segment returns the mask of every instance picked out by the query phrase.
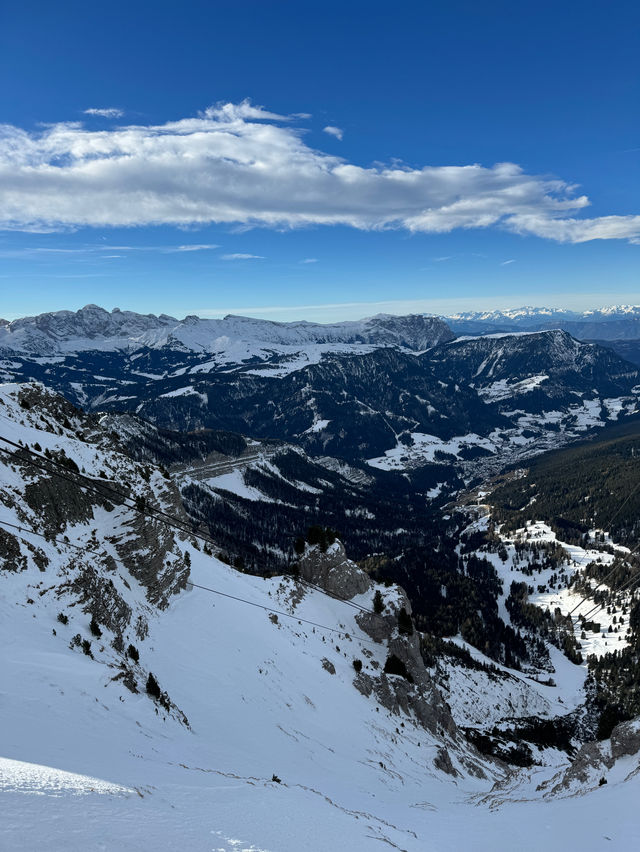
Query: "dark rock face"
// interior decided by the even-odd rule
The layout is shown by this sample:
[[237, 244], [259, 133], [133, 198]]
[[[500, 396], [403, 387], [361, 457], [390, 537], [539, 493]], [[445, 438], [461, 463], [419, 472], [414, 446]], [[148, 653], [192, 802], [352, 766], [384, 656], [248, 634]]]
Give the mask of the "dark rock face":
[[27, 567], [27, 559], [25, 555], [21, 553], [20, 541], [13, 534], [0, 527], [0, 570], [4, 570], [13, 572], [24, 571]]
[[130, 572], [146, 590], [146, 594], [150, 603], [160, 609], [164, 609], [168, 606], [171, 596], [185, 588], [189, 575], [189, 568], [181, 557], [176, 557], [172, 551], [174, 547], [173, 531], [162, 523], [143, 515], [134, 514], [128, 524], [132, 535], [114, 543], [119, 556]]
[[91, 495], [61, 477], [44, 475], [44, 477], [26, 485], [25, 490], [25, 501], [30, 508], [38, 514], [47, 532], [52, 535], [60, 533], [68, 523], [85, 523], [94, 518], [93, 508], [98, 505], [105, 507], [110, 505], [108, 500], [97, 495]]
[[614, 728], [611, 734], [611, 753], [613, 760], [617, 760], [622, 757], [638, 754], [640, 751], [640, 720], [621, 723]]
[[613, 764], [613, 760], [597, 742], [591, 742], [582, 746], [576, 755], [570, 767], [565, 772], [561, 782], [553, 788], [553, 792], [559, 792], [564, 789], [570, 789], [574, 782], [585, 785], [592, 781], [594, 769], [597, 772], [608, 770]]
[[94, 566], [85, 565], [80, 567], [76, 576], [69, 585], [69, 589], [77, 598], [78, 603], [102, 625], [106, 627], [119, 637], [123, 636], [131, 622], [132, 609], [117, 591], [111, 579], [107, 579], [97, 571]]
[[606, 782], [607, 772], [612, 769], [618, 760], [640, 754], [640, 718], [630, 721], [621, 723], [614, 727], [609, 741], [586, 743], [578, 750], [569, 768], [555, 776], [549, 781], [542, 785], [540, 789], [546, 789], [544, 796], [565, 795], [592, 789]]
[[453, 339], [454, 334], [446, 323], [437, 317], [426, 317], [422, 315], [411, 315], [402, 317], [389, 315], [380, 315], [369, 320], [369, 331], [363, 335], [363, 341], [368, 343], [392, 345], [405, 347], [414, 350], [424, 350]]
[[328, 659], [324, 658], [322, 661], [322, 668], [330, 674], [334, 676], [336, 671], [334, 664]]
[[[437, 734], [456, 735], [457, 729], [447, 706], [426, 669], [420, 653], [417, 635], [399, 635], [398, 630], [398, 612], [403, 608], [410, 615], [411, 606], [403, 590], [396, 587], [391, 611], [379, 616], [368, 612], [359, 613], [356, 619], [359, 625], [374, 641], [387, 645], [389, 655], [395, 655], [404, 665], [413, 682], [399, 676], [382, 673], [376, 677], [364, 672], [358, 672], [354, 678], [354, 686], [366, 696], [374, 694], [380, 704], [394, 714], [414, 716], [425, 729]], [[369, 576], [346, 558], [342, 544], [337, 541], [324, 553], [315, 547], [300, 562], [300, 575], [335, 596], [347, 600], [371, 590], [373, 584]]]
[[434, 760], [434, 765], [439, 769], [454, 777], [459, 775], [458, 771], [453, 766], [450, 755], [447, 749], [443, 747], [438, 749], [437, 757]]
[[344, 548], [341, 542], [337, 541], [323, 554], [318, 547], [312, 548], [299, 562], [300, 574], [302, 578], [319, 586], [330, 594], [343, 599], [350, 599], [369, 590], [373, 584], [367, 574], [359, 569], [354, 563], [347, 559]]

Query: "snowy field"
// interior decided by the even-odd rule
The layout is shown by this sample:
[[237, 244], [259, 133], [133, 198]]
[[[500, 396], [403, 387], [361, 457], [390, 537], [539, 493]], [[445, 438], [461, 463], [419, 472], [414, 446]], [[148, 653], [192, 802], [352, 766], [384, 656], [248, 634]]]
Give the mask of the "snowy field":
[[[640, 829], [630, 810], [640, 791], [639, 779], [612, 783], [583, 797], [541, 802], [526, 774], [508, 797], [491, 794], [492, 781], [460, 777], [455, 780], [432, 768], [438, 742], [406, 717], [392, 716], [352, 687], [352, 660], [357, 654], [369, 665], [381, 652], [357, 628], [349, 609], [315, 592], [306, 596], [295, 614], [350, 633], [351, 640], [282, 617], [275, 626], [265, 612], [194, 589], [182, 594], [152, 622], [149, 638], [140, 646], [142, 660], [169, 690], [171, 699], [188, 715], [191, 731], [172, 719], [161, 720], [147, 695], [133, 695], [113, 681], [107, 655], [94, 661], [68, 648], [68, 636], [53, 615], [62, 605], [43, 596], [33, 606], [23, 602], [42, 578], [25, 572], [4, 582], [1, 605], [2, 647], [0, 806], [4, 850], [142, 850], [170, 849], [283, 852], [393, 848], [409, 850], [590, 850], [634, 848], [640, 840]], [[193, 550], [193, 581], [279, 609], [287, 607], [286, 586], [241, 575]], [[325, 657], [336, 666], [335, 676], [322, 669]]]

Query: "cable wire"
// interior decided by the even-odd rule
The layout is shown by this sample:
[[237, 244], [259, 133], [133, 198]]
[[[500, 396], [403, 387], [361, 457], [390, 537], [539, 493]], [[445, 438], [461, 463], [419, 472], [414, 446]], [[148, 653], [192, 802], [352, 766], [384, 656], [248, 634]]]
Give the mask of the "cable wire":
[[[182, 533], [217, 547], [216, 542], [210, 537], [195, 531], [189, 527], [187, 523], [162, 510], [139, 504], [135, 498], [108, 484], [104, 485], [79, 472], [71, 471], [60, 461], [46, 457], [28, 447], [23, 446], [1, 435], [0, 440], [16, 448], [13, 452], [0, 446], [0, 452], [11, 457], [20, 458], [21, 454], [26, 453], [35, 459], [30, 463], [77, 486], [80, 485], [102, 496], [106, 493], [115, 495], [129, 508], [133, 509], [141, 514], [151, 517]], [[343, 603], [366, 614], [381, 618], [382, 615], [336, 594], [323, 589], [299, 576], [297, 579], [304, 585]], [[62, 473], [58, 470], [51, 471], [51, 467], [62, 468]]]
[[[194, 588], [260, 609], [269, 613], [295, 620], [301, 623], [310, 625], [321, 630], [340, 635], [348, 639], [354, 638], [347, 631], [327, 626], [317, 622], [302, 618], [295, 614], [288, 613], [247, 599], [189, 581], [185, 583]], [[7, 527], [46, 538], [49, 542], [53, 540], [67, 546], [73, 547], [86, 554], [85, 548], [70, 542], [55, 538], [51, 539], [29, 527], [23, 527], [0, 519], [0, 526]], [[379, 647], [379, 643], [359, 637], [356, 641]], [[22, 536], [16, 536], [26, 544], [31, 543]]]

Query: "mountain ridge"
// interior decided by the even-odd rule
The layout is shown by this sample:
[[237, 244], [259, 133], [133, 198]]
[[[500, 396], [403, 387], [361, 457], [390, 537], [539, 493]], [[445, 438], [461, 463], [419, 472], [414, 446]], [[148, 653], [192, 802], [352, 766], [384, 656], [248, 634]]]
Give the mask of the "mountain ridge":
[[314, 344], [330, 344], [387, 346], [391, 344], [421, 351], [454, 336], [443, 320], [418, 314], [401, 317], [383, 314], [361, 320], [327, 324], [311, 323], [306, 321], [285, 323], [229, 314], [223, 319], [208, 319], [190, 315], [181, 320], [166, 315], [142, 314], [114, 309], [110, 312], [96, 305], [90, 304], [77, 311], [57, 311], [0, 323], [0, 351], [40, 355], [52, 355], [93, 349], [106, 351], [133, 350], [144, 347], [157, 348], [174, 345], [196, 352], [223, 353], [236, 342], [251, 343], [259, 350], [274, 345], [287, 347]]

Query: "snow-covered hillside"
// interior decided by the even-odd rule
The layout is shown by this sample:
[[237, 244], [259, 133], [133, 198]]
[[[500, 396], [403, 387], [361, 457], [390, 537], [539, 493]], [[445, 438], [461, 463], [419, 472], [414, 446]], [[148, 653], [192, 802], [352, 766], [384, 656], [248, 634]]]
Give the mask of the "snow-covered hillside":
[[[522, 850], [581, 848], [633, 848], [639, 839], [637, 826], [624, 815], [638, 793], [638, 776], [626, 781], [638, 759], [630, 755], [611, 765], [609, 785], [577, 798], [543, 800], [534, 786], [564, 770], [556, 765], [517, 775], [477, 753], [460, 733], [416, 652], [415, 638], [399, 634], [397, 612], [409, 603], [397, 587], [380, 587], [384, 608], [380, 617], [370, 614], [375, 586], [345, 555], [337, 542], [324, 553], [309, 547], [301, 559], [301, 574], [333, 590], [333, 597], [292, 577], [259, 578], [236, 571], [205, 550], [205, 544], [162, 523], [159, 510], [181, 520], [177, 491], [163, 473], [116, 450], [110, 433], [39, 385], [0, 388], [0, 435], [26, 448], [0, 453], [0, 645], [2, 726], [0, 730], [0, 811], [3, 850], [170, 849], [278, 852], [380, 848], [454, 850], [510, 848]], [[412, 677], [382, 672], [393, 653]], [[77, 485], [81, 473], [92, 488]], [[114, 487], [130, 496], [118, 499]]]

